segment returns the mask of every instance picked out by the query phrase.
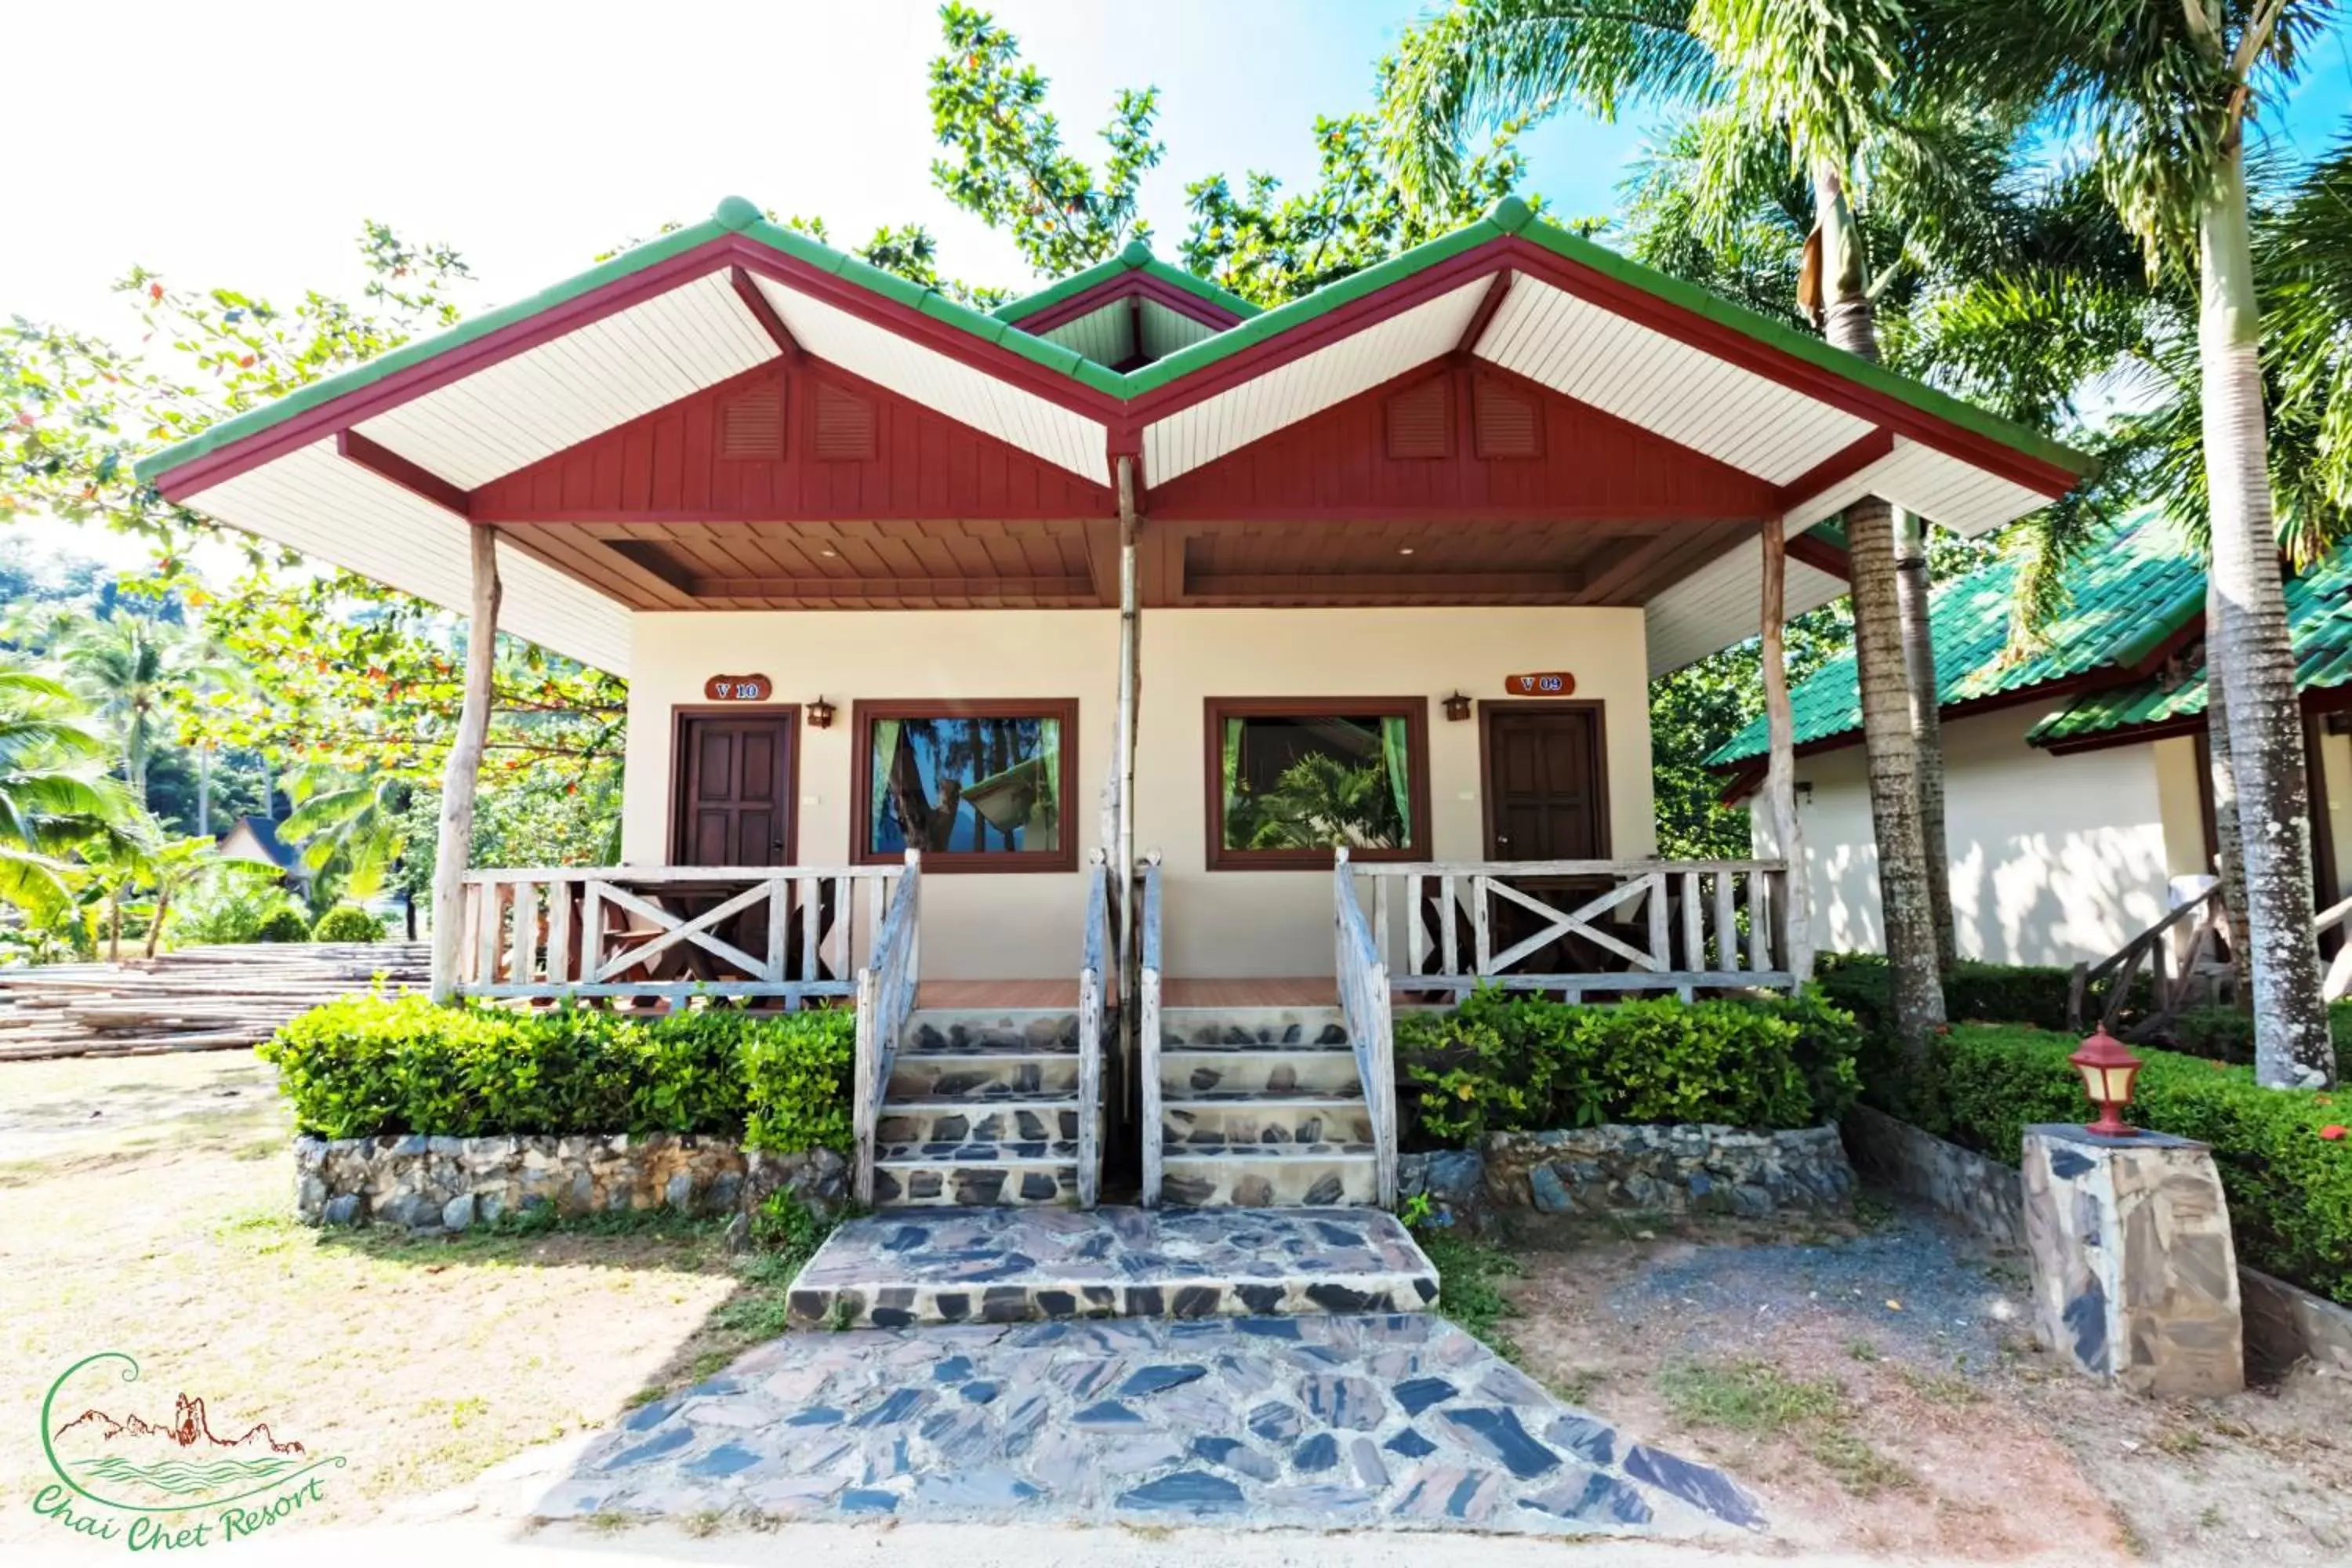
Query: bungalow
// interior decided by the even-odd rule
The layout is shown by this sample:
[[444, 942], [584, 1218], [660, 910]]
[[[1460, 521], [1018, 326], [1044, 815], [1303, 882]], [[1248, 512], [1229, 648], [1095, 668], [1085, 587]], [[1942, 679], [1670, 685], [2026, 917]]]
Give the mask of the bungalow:
[[[2204, 724], [2204, 554], [2157, 512], [2138, 516], [2065, 571], [2066, 608], [2031, 658], [2006, 658], [2017, 564], [2006, 559], [1936, 588], [1930, 605], [1943, 725], [1951, 888], [1959, 952], [1997, 962], [2063, 964], [2103, 960], [2210, 883], [2217, 851]], [[1836, 950], [1878, 951], [1882, 945], [1873, 833], [1852, 653], [1842, 655], [1792, 691], [1799, 805], [1816, 939]], [[2325, 912], [2352, 889], [2352, 548], [2288, 580], [2286, 595], [2305, 721], [2318, 907]], [[1766, 734], [1759, 720], [1708, 759], [1727, 776], [1727, 799], [1748, 796], [1761, 775]], [[1757, 843], [1771, 841], [1760, 812]]]
[[[1522, 203], [1272, 310], [1162, 263], [1140, 246], [987, 315], [821, 246], [730, 197], [711, 216], [530, 298], [208, 429], [141, 468], [173, 500], [472, 616], [630, 680], [621, 868], [467, 869], [462, 854], [488, 675], [478, 659], [446, 794], [436, 984], [444, 995], [859, 998], [861, 1178], [908, 1202], [976, 1191], [875, 1133], [886, 1108], [903, 1136], [1007, 1170], [990, 1194], [1091, 1199], [1100, 1145], [1099, 1040], [1118, 1029], [1108, 1102], [1142, 1139], [1146, 1198], [1161, 1193], [1160, 1135], [1322, 1150], [1314, 1161], [1167, 1163], [1166, 1193], [1246, 1201], [1389, 1192], [1394, 1126], [1383, 1087], [1391, 975], [1440, 996], [1487, 978], [1577, 992], [1787, 984], [1808, 960], [1773, 862], [1664, 864], [1654, 859], [1646, 681], [1843, 591], [1835, 575], [1782, 557], [1781, 542], [1873, 492], [1976, 535], [2043, 506], [2087, 470], [2080, 456], [1541, 222]], [[1001, 1079], [1075, 1140], [973, 1152], [969, 1119], [932, 1117], [957, 1043], [1011, 1051], [1024, 1038], [1061, 1052]], [[1185, 1061], [1162, 1036], [1186, 1044], [1332, 1047], [1338, 1060]], [[1246, 1082], [1286, 1109], [1236, 1115], [1160, 1106], [1160, 1093], [1238, 1094]]]

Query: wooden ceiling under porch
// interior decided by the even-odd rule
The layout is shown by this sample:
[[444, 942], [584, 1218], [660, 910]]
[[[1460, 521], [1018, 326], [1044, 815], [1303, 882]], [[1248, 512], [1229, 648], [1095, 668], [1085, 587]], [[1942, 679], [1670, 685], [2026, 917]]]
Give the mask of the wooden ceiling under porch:
[[[822, 362], [804, 360], [708, 389], [471, 492], [466, 510], [535, 558], [635, 610], [1018, 609], [1116, 606], [1118, 524], [1112, 495]], [[1752, 536], [1790, 492], [1531, 382], [1458, 359], [1423, 366], [1155, 489], [1145, 475], [1139, 565], [1142, 603], [1152, 607], [1444, 605], [1639, 605]]]

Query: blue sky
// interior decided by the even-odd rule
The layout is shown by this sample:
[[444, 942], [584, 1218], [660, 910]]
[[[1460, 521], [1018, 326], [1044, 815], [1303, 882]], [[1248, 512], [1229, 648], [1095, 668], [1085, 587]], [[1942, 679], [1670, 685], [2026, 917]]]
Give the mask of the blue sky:
[[[349, 290], [359, 277], [351, 243], [363, 216], [458, 246], [477, 269], [476, 308], [529, 292], [579, 268], [618, 238], [701, 215], [730, 191], [788, 212], [824, 214], [839, 238], [857, 238], [879, 223], [920, 219], [940, 235], [949, 268], [977, 282], [1029, 282], [1010, 247], [930, 190], [923, 70], [939, 36], [927, 1], [667, 0], [658, 27], [619, 27], [597, 6], [503, 0], [409, 0], [395, 9], [269, 0], [124, 4], [32, 8], [8, 23], [21, 58], [103, 63], [14, 75], [10, 105], [17, 126], [52, 126], [69, 152], [37, 202], [17, 194], [0, 229], [0, 309], [128, 335], [132, 327], [105, 284], [135, 260], [184, 283], [226, 283], [283, 296], [311, 285]], [[1419, 0], [1189, 0], [1178, 6], [1080, 0], [1001, 0], [993, 8], [1054, 82], [1053, 101], [1083, 152], [1119, 85], [1160, 86], [1168, 159], [1146, 186], [1145, 206], [1170, 253], [1183, 226], [1182, 184], [1202, 174], [1265, 168], [1297, 184], [1312, 174], [1311, 120], [1366, 104], [1374, 60], [1426, 6]], [[1606, 212], [1645, 129], [1569, 116], [1528, 134], [1529, 185], [1566, 216]], [[2305, 81], [2273, 134], [2305, 155], [2326, 145], [2352, 110], [2352, 22], [2313, 50]]]

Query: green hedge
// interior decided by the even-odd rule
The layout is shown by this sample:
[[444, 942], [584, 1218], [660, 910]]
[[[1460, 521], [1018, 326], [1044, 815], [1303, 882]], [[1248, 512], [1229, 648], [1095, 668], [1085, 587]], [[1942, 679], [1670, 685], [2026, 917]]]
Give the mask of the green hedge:
[[320, 942], [348, 942], [369, 943], [381, 941], [384, 935], [383, 922], [376, 916], [357, 905], [341, 904], [328, 910], [310, 931], [310, 940]]
[[1674, 999], [1629, 1000], [1604, 1005], [1571, 1005], [1527, 994], [1484, 988], [1453, 1010], [1399, 1013], [1396, 1024], [1397, 1056], [1416, 1115], [1413, 1142], [1430, 1147], [1475, 1142], [1489, 1131], [1539, 1130], [1613, 1122], [1715, 1123], [1765, 1129], [1817, 1125], [1838, 1116], [1854, 1097], [1862, 1033], [1853, 1018], [1813, 991], [1790, 998], [1729, 999], [1685, 1004]]
[[301, 1131], [332, 1139], [408, 1133], [456, 1136], [666, 1131], [741, 1135], [756, 1148], [848, 1148], [855, 1016], [845, 1010], [766, 1016], [722, 1006], [642, 1020], [593, 1010], [532, 1012], [369, 996], [331, 1003], [290, 1021], [260, 1052], [276, 1066]]
[[[2252, 1014], [2225, 1006], [2187, 1010], [2176, 1016], [2168, 1031], [2170, 1046], [2186, 1054], [2242, 1066], [2252, 1063], [2254, 1051]], [[2352, 999], [2334, 1005], [2329, 1011], [2338, 1084], [2352, 1084]]]
[[[2056, 1031], [2067, 1028], [2072, 970], [2057, 966], [2010, 965], [1959, 959], [1943, 985], [1947, 1016], [1951, 1021], [2022, 1024]], [[1832, 1004], [1853, 1015], [1866, 1032], [1874, 1037], [1892, 1037], [1894, 1024], [1887, 961], [1880, 954], [1842, 952], [1821, 955], [1816, 980]], [[2144, 1008], [2135, 1004], [2125, 1008], [2122, 1018], [2137, 1017]], [[2144, 975], [2135, 986], [2144, 1002], [2147, 984]]]
[[[2167, 1051], [2144, 1051], [2132, 1119], [2140, 1124], [2210, 1144], [2229, 1201], [2238, 1255], [2242, 1262], [2346, 1303], [2352, 1303], [2352, 1136], [2324, 1137], [2324, 1131], [2352, 1121], [2352, 1096], [2262, 1089], [2247, 1068]], [[2080, 1122], [2092, 1113], [2067, 1058], [2079, 1043], [2069, 1035], [2011, 1026], [1957, 1026], [1939, 1047], [1940, 1091], [1927, 1117], [1930, 1131], [2007, 1162], [2019, 1159], [2022, 1126], [2039, 1122]]]
[[278, 909], [263, 919], [256, 929], [252, 941], [268, 943], [299, 943], [311, 940], [310, 921], [299, 909], [288, 907]]

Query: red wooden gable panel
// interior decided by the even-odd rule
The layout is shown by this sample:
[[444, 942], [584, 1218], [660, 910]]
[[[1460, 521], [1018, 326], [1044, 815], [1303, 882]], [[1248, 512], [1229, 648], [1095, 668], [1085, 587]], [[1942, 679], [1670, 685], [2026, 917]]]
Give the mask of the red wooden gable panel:
[[[1150, 512], [1160, 519], [1219, 520], [1455, 516], [1497, 520], [1604, 521], [1743, 520], [1773, 511], [1773, 486], [1601, 411], [1491, 367], [1459, 364], [1412, 372], [1150, 489]], [[1403, 457], [1395, 446], [1400, 410], [1417, 411], [1432, 403], [1431, 388], [1439, 388], [1454, 429], [1442, 457]], [[1489, 407], [1475, 414], [1480, 385], [1488, 387]]]
[[1385, 429], [1385, 454], [1388, 458], [1402, 460], [1442, 458], [1452, 455], [1451, 376], [1436, 375], [1393, 392], [1383, 400], [1382, 409]]
[[[828, 363], [807, 359], [794, 364], [772, 363], [688, 397], [487, 484], [472, 493], [471, 515], [476, 521], [528, 522], [1108, 517], [1117, 515], [1111, 492]], [[782, 421], [782, 455], [758, 456], [768, 419]]]

